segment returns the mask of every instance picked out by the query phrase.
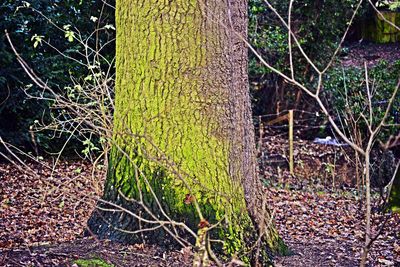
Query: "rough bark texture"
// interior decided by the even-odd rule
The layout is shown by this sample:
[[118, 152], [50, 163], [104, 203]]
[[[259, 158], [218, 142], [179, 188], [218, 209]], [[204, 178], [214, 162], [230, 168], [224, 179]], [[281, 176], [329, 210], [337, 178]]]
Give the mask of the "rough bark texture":
[[[375, 14], [373, 18], [366, 22], [363, 31], [363, 38], [378, 43], [391, 43], [400, 41], [400, 35], [399, 31], [388, 23], [377, 14]], [[398, 26], [400, 25], [400, 12], [380, 11], [385, 18], [385, 19]]]
[[[257, 192], [262, 189], [256, 174], [255, 148], [247, 75], [247, 48], [235, 32], [246, 37], [247, 25], [247, 0], [209, 1], [191, 0], [162, 1], [158, 0], [118, 0], [116, 8], [117, 40], [117, 55], [116, 68], [117, 72], [114, 123], [114, 147], [110, 156], [110, 163], [104, 196], [104, 200], [120, 205], [136, 214], [151, 220], [158, 218], [163, 221], [173, 220], [183, 222], [196, 232], [201, 217], [212, 224], [221, 223], [211, 231], [211, 236], [226, 241], [220, 248], [227, 254], [242, 252], [254, 244], [248, 244], [259, 231], [256, 225], [264, 225], [264, 236], [260, 253], [267, 260], [267, 250], [279, 251], [285, 247], [270, 222], [268, 212], [262, 212], [262, 198]], [[94, 212], [88, 224], [91, 231], [100, 237], [125, 242], [134, 242], [141, 238], [161, 242], [173, 239], [165, 234], [169, 231], [177, 236], [186, 237], [181, 227], [165, 226], [157, 230], [134, 235], [119, 230], [134, 231], [155, 225], [139, 221], [125, 212], [100, 209]], [[101, 204], [102, 209], [113, 206]], [[196, 201], [201, 214], [197, 213]], [[129, 201], [122, 195], [135, 200]]]

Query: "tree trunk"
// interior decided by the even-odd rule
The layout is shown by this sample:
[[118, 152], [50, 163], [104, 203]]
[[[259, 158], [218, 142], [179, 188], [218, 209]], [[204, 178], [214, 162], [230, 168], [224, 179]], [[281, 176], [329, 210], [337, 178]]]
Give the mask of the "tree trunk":
[[394, 212], [400, 213], [400, 169], [398, 165], [397, 167], [394, 174], [393, 173], [394, 177], [392, 183], [389, 200], [389, 208]]
[[[193, 0], [160, 1], [154, 0], [118, 0], [116, 8], [117, 42], [116, 52], [116, 91], [113, 146], [103, 200], [114, 204], [99, 203], [99, 209], [94, 212], [88, 224], [90, 231], [102, 238], [131, 243], [142, 239], [165, 243], [172, 239], [168, 234], [172, 234], [177, 242], [183, 244], [187, 235], [182, 226], [165, 223], [171, 219], [177, 222], [183, 222], [193, 230], [221, 223], [209, 232], [213, 239], [221, 239], [225, 244], [218, 249], [229, 255], [248, 249], [252, 244], [248, 243], [262, 230], [264, 234], [261, 244], [267, 245], [260, 250], [268, 261], [268, 251], [281, 251], [286, 249], [270, 221], [268, 210], [263, 213], [260, 181], [256, 175], [255, 147], [247, 75], [247, 47], [236, 33], [246, 37], [247, 25], [247, 0], [209, 1]], [[145, 228], [153, 228], [158, 225], [140, 220], [125, 211], [133, 213], [145, 219], [164, 221], [159, 229], [141, 232]], [[115, 208], [115, 204], [123, 207], [124, 211]]]

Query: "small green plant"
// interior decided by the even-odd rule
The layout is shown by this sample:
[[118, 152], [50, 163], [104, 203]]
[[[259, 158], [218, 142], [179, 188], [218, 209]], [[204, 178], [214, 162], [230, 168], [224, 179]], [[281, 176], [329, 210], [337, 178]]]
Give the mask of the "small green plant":
[[325, 170], [328, 174], [332, 174], [334, 171], [335, 165], [331, 163], [323, 163], [324, 167], [325, 165]]
[[110, 264], [101, 259], [95, 258], [91, 259], [79, 259], [73, 262], [76, 264], [80, 267], [114, 267], [114, 265], [112, 264]]
[[96, 147], [94, 143], [93, 143], [91, 139], [85, 139], [82, 143], [85, 148], [80, 152], [87, 157], [90, 153], [91, 152], [98, 151], [99, 149], [100, 148]]
[[81, 174], [82, 170], [83, 169], [79, 167], [75, 169], [72, 171], [76, 174]]
[[42, 41], [44, 37], [43, 35], [39, 35], [35, 34], [31, 37], [31, 41], [33, 41], [34, 42], [33, 47], [35, 48], [40, 44], [42, 44]]
[[64, 25], [63, 28], [65, 30], [64, 35], [66, 39], [70, 42], [73, 42], [75, 37], [75, 33], [71, 30], [70, 31], [71, 25]]
[[335, 178], [336, 174], [335, 167], [336, 169], [336, 164], [328, 162], [329, 163], [324, 163], [322, 164], [326, 167], [325, 168], [326, 173], [332, 177], [332, 188], [336, 187], [335, 186]]

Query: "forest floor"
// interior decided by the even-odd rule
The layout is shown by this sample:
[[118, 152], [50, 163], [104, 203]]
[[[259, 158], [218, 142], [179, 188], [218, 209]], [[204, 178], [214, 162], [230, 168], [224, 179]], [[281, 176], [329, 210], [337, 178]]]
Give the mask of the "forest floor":
[[[292, 249], [295, 255], [288, 257], [281, 257], [276, 259], [276, 266], [359, 266], [361, 250], [364, 238], [364, 220], [363, 212], [355, 197], [342, 191], [328, 192], [309, 190], [293, 190], [273, 187], [269, 189], [271, 195], [270, 202], [274, 209], [278, 230], [288, 246]], [[374, 234], [377, 234], [383, 222], [387, 222], [377, 239], [373, 244], [369, 256], [369, 266], [400, 266], [400, 215], [380, 214], [375, 214], [373, 221]]]
[[[23, 167], [38, 171], [38, 175], [32, 175], [32, 171], [22, 172], [10, 163], [0, 163], [0, 266], [92, 266], [81, 260], [86, 259], [96, 266], [191, 266], [192, 255], [188, 250], [166, 251], [158, 247], [140, 244], [125, 246], [106, 241], [99, 241], [92, 237], [88, 238], [82, 237], [86, 222], [95, 204], [94, 197], [101, 194], [102, 179], [94, 179], [93, 177], [102, 177], [103, 171], [97, 169], [92, 177], [91, 164], [83, 161], [61, 161], [56, 169], [47, 168], [51, 161], [29, 162]], [[304, 182], [304, 178], [289, 178], [282, 182], [278, 180], [270, 182], [266, 188], [266, 196], [280, 234], [294, 254], [290, 256], [276, 258], [276, 266], [358, 266], [363, 238], [363, 211], [355, 196], [354, 190], [329, 189], [324, 185]], [[379, 236], [372, 246], [368, 266], [400, 266], [400, 217], [396, 215], [374, 213], [374, 234], [378, 231], [382, 222], [386, 222]], [[311, 145], [303, 144], [313, 156], [312, 150], [319, 149]]]
[[[101, 196], [104, 179], [104, 167], [97, 168], [93, 171], [90, 163], [80, 160], [61, 160], [53, 170], [53, 163], [48, 160], [41, 160], [37, 162], [30, 161], [20, 168], [6, 162], [0, 162], [0, 266], [181, 266], [191, 266], [192, 253], [188, 250], [166, 251], [159, 247], [141, 244], [127, 246], [83, 236], [87, 221], [95, 205], [95, 198]], [[268, 152], [268, 158], [260, 154], [261, 176], [274, 179], [265, 179], [266, 196], [279, 233], [292, 251], [294, 255], [275, 258], [276, 266], [312, 267], [317, 266], [358, 266], [364, 237], [364, 210], [357, 197], [356, 188], [351, 186], [356, 171], [348, 164], [351, 153], [345, 149], [341, 149], [318, 145], [306, 140], [295, 140], [296, 176], [290, 176], [287, 171], [287, 139], [272, 137], [263, 144], [263, 150]], [[379, 212], [379, 196], [374, 194], [373, 234], [380, 233], [370, 250], [368, 266], [400, 266], [400, 215]], [[381, 59], [391, 60], [400, 58], [400, 49], [398, 45], [361, 45], [354, 45], [349, 49], [350, 53], [342, 58], [342, 63], [346, 66], [362, 66], [366, 59], [372, 65]], [[270, 169], [267, 161], [272, 159], [275, 167]]]
[[400, 59], [400, 46], [398, 43], [382, 44], [376, 44], [368, 42], [360, 43], [357, 42], [349, 44], [347, 48], [347, 52], [342, 55], [340, 59], [341, 63], [345, 67], [364, 67], [364, 62], [366, 62], [368, 66], [372, 66], [383, 60], [391, 63], [395, 61]]

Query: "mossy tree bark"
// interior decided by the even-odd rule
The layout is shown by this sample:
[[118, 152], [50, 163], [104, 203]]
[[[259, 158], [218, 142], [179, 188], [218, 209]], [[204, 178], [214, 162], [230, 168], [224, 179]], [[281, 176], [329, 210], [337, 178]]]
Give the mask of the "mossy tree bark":
[[400, 169], [398, 168], [397, 167], [396, 171], [391, 189], [389, 200], [389, 208], [394, 212], [400, 213]]
[[392, 43], [400, 41], [400, 32], [394, 27], [385, 21], [388, 21], [398, 26], [400, 25], [400, 12], [384, 11], [380, 11], [382, 15], [386, 18], [384, 20], [380, 15], [376, 14], [371, 18], [365, 22], [365, 24], [362, 29], [363, 33], [363, 38], [378, 43]]
[[268, 211], [262, 208], [261, 186], [256, 174], [255, 146], [247, 78], [247, 47], [238, 35], [247, 36], [247, 0], [208, 0], [179, 0], [171, 1], [149, 0], [118, 0], [116, 7], [117, 40], [116, 83], [113, 148], [110, 157], [110, 162], [103, 200], [113, 203], [112, 205], [101, 202], [89, 221], [89, 229], [100, 237], [125, 242], [135, 242], [141, 239], [163, 242], [173, 239], [164, 235], [169, 232], [180, 242], [185, 235], [181, 227], [163, 223], [161, 228], [136, 234], [128, 233], [156, 225], [141, 220], [113, 207], [114, 203], [148, 220], [158, 219], [164, 222], [170, 219], [184, 223], [196, 233], [201, 217], [212, 225], [218, 224], [209, 234], [225, 242], [219, 249], [228, 255], [238, 252], [246, 252], [253, 244], [249, 243], [259, 231], [263, 231], [261, 254], [268, 260], [267, 251], [281, 251], [284, 246], [271, 222]]

